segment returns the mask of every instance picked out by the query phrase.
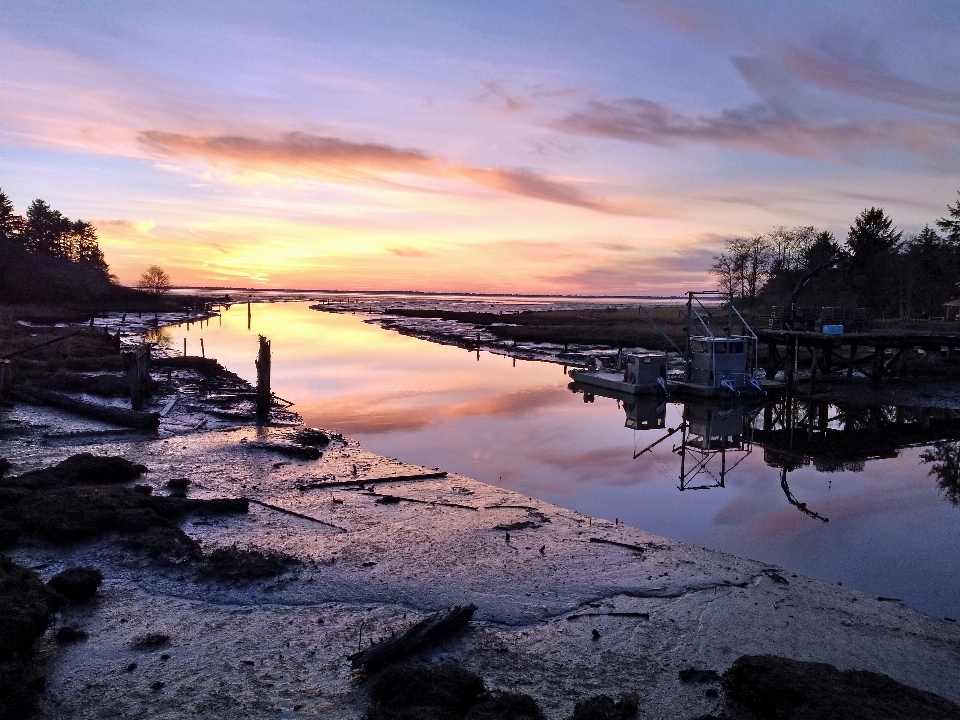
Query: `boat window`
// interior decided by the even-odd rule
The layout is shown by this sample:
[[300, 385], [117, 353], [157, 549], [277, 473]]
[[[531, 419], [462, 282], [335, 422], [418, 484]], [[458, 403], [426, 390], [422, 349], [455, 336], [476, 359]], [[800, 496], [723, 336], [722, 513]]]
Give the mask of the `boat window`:
[[738, 342], [733, 344], [731, 352], [741, 354], [744, 352], [744, 343]]
[[727, 343], [723, 342], [714, 343], [714, 350], [715, 354], [727, 354]]

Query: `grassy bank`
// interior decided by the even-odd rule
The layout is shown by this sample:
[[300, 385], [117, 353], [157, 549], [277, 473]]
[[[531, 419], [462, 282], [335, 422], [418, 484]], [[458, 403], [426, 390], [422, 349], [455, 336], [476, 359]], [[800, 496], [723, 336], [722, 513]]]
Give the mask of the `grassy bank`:
[[[430, 318], [449, 320], [476, 325], [506, 341], [562, 344], [605, 345], [613, 347], [640, 347], [663, 350], [672, 349], [670, 345], [650, 322], [635, 308], [587, 308], [574, 310], [527, 311], [509, 314], [416, 309], [387, 309], [387, 314], [403, 317]], [[646, 308], [648, 312], [664, 330], [679, 344], [684, 335], [684, 319], [678, 306]]]

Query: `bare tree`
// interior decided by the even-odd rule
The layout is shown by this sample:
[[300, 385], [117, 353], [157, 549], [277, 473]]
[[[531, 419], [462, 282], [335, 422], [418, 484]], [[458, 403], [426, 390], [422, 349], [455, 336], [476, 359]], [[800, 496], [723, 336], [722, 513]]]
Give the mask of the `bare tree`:
[[156, 265], [150, 265], [141, 275], [137, 285], [142, 290], [158, 294], [164, 293], [168, 291], [171, 285], [170, 277], [162, 268]]
[[742, 300], [749, 304], [752, 312], [758, 294], [770, 277], [773, 255], [769, 238], [765, 235], [757, 235], [749, 237], [737, 237], [727, 240], [721, 253], [716, 257], [711, 271], [718, 279], [719, 290], [727, 294], [731, 301]]

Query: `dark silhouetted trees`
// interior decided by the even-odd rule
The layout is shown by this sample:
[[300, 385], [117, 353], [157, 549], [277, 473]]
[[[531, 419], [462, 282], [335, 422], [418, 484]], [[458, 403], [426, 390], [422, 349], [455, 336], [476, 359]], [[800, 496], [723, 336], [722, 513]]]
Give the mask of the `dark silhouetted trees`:
[[905, 238], [882, 208], [872, 207], [863, 210], [850, 226], [845, 243], [842, 247], [831, 233], [807, 226], [792, 228], [778, 227], [763, 235], [728, 240], [710, 270], [717, 277], [718, 288], [753, 315], [756, 307], [787, 306], [794, 288], [806, 274], [835, 258], [835, 265], [818, 275], [816, 282], [804, 289], [801, 303], [805, 306], [866, 308], [878, 317], [918, 318], [943, 316], [945, 303], [958, 295], [960, 279], [960, 205], [960, 201], [948, 207], [948, 216], [935, 221], [943, 235], [927, 226], [916, 235]]
[[108, 268], [98, 244], [96, 230], [91, 224], [80, 220], [73, 221], [52, 208], [43, 200], [35, 200], [29, 206], [25, 217], [16, 215], [11, 201], [0, 188], [0, 302], [89, 302], [110, 294], [114, 288]]

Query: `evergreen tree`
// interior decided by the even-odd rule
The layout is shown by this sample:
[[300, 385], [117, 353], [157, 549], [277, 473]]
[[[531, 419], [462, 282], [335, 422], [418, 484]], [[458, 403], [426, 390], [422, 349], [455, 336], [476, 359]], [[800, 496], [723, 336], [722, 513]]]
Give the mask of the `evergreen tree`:
[[[945, 233], [947, 240], [955, 245], [960, 246], [960, 199], [953, 206], [948, 205], [948, 210], [949, 218], [941, 218], [936, 221], [937, 226]], [[957, 195], [960, 196], [960, 190]]]

